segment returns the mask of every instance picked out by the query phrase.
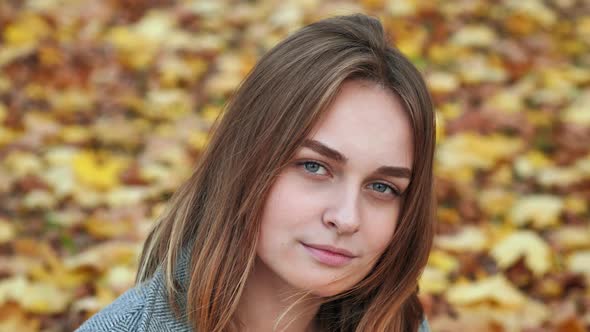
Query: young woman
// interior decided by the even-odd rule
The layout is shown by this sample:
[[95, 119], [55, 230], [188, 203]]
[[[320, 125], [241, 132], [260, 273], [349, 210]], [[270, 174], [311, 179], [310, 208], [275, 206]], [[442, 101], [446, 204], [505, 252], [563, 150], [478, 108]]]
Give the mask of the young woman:
[[230, 101], [194, 174], [174, 195], [167, 211], [150, 234], [143, 249], [136, 286], [89, 320], [77, 331], [428, 331], [417, 293], [417, 281], [426, 263], [433, 238], [433, 155], [435, 140], [435, 118], [430, 97], [420, 74], [410, 62], [388, 44], [379, 20], [359, 14], [322, 20], [301, 29], [284, 40], [263, 56]]

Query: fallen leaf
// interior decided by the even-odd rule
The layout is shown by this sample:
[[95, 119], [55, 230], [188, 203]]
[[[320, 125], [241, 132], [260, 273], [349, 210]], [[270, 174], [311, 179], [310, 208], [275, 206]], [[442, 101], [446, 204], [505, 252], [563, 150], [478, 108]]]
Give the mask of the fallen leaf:
[[0, 303], [4, 304], [9, 300], [19, 303], [25, 310], [32, 313], [45, 314], [59, 313], [64, 311], [71, 299], [72, 294], [63, 289], [60, 289], [48, 283], [43, 283], [31, 282], [20, 276], [0, 281]]
[[485, 302], [489, 302], [509, 308], [522, 308], [526, 303], [526, 297], [517, 289], [509, 283], [503, 275], [496, 275], [478, 281], [467, 283], [458, 283], [451, 286], [446, 293], [448, 301], [456, 305], [470, 305]]
[[590, 278], [590, 250], [583, 251], [578, 251], [571, 254], [567, 259], [567, 266], [570, 271], [583, 273], [588, 278]]
[[12, 223], [5, 219], [1, 218], [0, 219], [0, 244], [6, 243], [10, 241], [15, 238], [16, 234], [16, 229]]
[[76, 177], [82, 184], [102, 190], [111, 189], [119, 184], [119, 173], [127, 166], [127, 162], [124, 159], [116, 157], [107, 153], [98, 153], [90, 151], [82, 151], [73, 157], [72, 164]]
[[511, 210], [508, 218], [514, 225], [521, 226], [531, 223], [536, 228], [545, 228], [558, 225], [560, 215], [562, 212], [564, 207], [564, 203], [562, 198], [553, 195], [543, 194], [535, 194], [519, 198], [514, 204]]
[[0, 331], [36, 332], [40, 331], [40, 320], [32, 317], [24, 311], [19, 305], [15, 304], [7, 304], [0, 306]]
[[435, 245], [442, 249], [458, 252], [469, 251], [479, 251], [485, 249], [487, 245], [487, 235], [479, 228], [471, 226], [463, 226], [456, 234], [448, 235], [440, 235], [435, 240]]
[[450, 38], [450, 42], [456, 45], [464, 47], [489, 47], [497, 42], [497, 37], [495, 31], [491, 27], [484, 25], [466, 25], [455, 32], [455, 34]]
[[424, 271], [419, 280], [419, 285], [420, 291], [429, 294], [439, 294], [444, 292], [449, 286], [449, 282], [445, 273], [438, 269], [430, 267], [426, 267]]
[[545, 241], [533, 231], [518, 231], [509, 235], [497, 243], [491, 248], [490, 253], [500, 267], [505, 269], [515, 263], [520, 257], [524, 257], [524, 261], [527, 267], [531, 269], [536, 276], [540, 276], [548, 272], [551, 267], [551, 250]]

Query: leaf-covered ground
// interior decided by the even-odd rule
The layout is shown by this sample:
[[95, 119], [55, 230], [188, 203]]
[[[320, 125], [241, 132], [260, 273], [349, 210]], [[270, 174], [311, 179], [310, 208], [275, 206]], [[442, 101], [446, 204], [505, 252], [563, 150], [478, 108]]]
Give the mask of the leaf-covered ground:
[[142, 242], [167, 199], [190, 172], [207, 140], [207, 132], [225, 101], [259, 57], [291, 31], [325, 16], [360, 11], [379, 16], [397, 45], [424, 72], [436, 102], [439, 122], [439, 137], [436, 163], [439, 228], [431, 258], [421, 281], [422, 297], [433, 331], [574, 331], [590, 331], [590, 4], [584, 0], [427, 1], [411, 0], [319, 1], [215, 1], [115, 0], [93, 1], [55, 0], [0, 0], [0, 331], [70, 331], [132, 285]]

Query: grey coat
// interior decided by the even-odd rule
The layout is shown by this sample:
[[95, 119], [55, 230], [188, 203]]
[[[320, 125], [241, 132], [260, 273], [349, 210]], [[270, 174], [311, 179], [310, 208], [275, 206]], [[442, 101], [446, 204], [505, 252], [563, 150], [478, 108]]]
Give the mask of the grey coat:
[[[124, 293], [112, 303], [93, 316], [74, 332], [191, 332], [192, 330], [185, 318], [179, 319], [175, 317], [171, 308], [168, 303], [165, 291], [164, 276], [159, 268], [151, 279], [130, 289]], [[188, 279], [188, 252], [184, 251], [180, 257], [177, 271], [175, 276], [180, 282], [180, 287], [185, 287]], [[430, 332], [426, 318], [420, 326], [419, 332]], [[179, 303], [181, 309], [186, 303]]]

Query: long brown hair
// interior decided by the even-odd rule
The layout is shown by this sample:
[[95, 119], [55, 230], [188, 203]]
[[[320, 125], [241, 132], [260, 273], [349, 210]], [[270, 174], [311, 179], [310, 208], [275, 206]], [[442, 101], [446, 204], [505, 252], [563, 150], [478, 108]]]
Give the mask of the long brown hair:
[[[188, 320], [196, 331], [228, 331], [233, 326], [236, 308], [255, 259], [261, 213], [270, 187], [283, 166], [287, 164], [337, 93], [344, 80], [359, 79], [375, 82], [399, 96], [409, 116], [413, 131], [414, 155], [410, 185], [404, 196], [401, 212], [391, 244], [368, 276], [350, 291], [330, 299], [321, 306], [316, 318], [320, 326], [331, 331], [416, 331], [422, 318], [422, 309], [417, 297], [417, 280], [427, 261], [434, 234], [433, 161], [435, 138], [435, 119], [431, 99], [420, 73], [403, 55], [389, 44], [381, 24], [377, 19], [361, 14], [324, 19], [296, 31], [265, 54], [251, 71], [230, 100], [194, 173], [173, 196], [166, 211], [148, 236], [141, 257], [137, 283], [150, 279], [160, 265], [164, 274], [170, 302], [173, 306], [178, 295], [185, 300]], [[174, 280], [176, 265], [181, 249], [188, 248], [191, 257], [188, 288], [180, 292]]]

